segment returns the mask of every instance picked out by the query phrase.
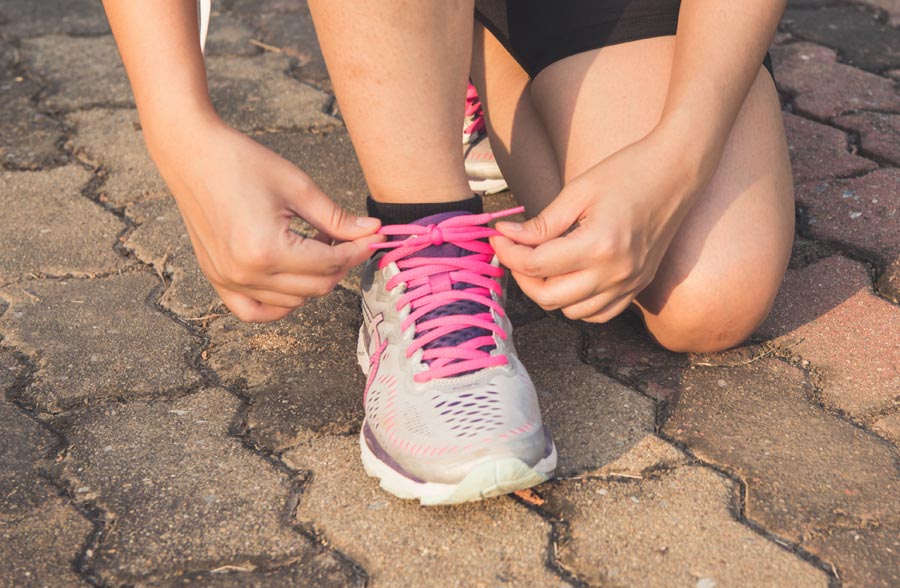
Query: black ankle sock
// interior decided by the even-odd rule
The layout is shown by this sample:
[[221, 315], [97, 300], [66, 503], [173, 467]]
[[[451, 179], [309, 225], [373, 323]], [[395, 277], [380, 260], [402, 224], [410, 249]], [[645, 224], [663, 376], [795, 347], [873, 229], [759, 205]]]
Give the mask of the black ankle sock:
[[383, 225], [400, 224], [410, 224], [419, 219], [432, 215], [455, 211], [467, 211], [477, 215], [483, 213], [483, 205], [481, 197], [474, 194], [472, 198], [453, 202], [429, 203], [386, 203], [378, 202], [370, 197], [367, 198], [367, 215], [380, 219]]

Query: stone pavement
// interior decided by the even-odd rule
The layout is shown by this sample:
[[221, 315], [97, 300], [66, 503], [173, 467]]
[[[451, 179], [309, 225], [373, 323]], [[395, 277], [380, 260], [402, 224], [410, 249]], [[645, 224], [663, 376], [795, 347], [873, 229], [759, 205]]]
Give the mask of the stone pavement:
[[[534, 377], [560, 450], [560, 478], [527, 494], [450, 508], [427, 508], [394, 499], [365, 476], [357, 456], [363, 382], [353, 352], [360, 314], [352, 276], [335, 292], [276, 324], [246, 325], [227, 314], [200, 274], [176, 208], [145, 152], [130, 92], [98, 0], [0, 0], [0, 480], [0, 586], [553, 586], [900, 586], [900, 16], [899, 0], [792, 0], [772, 49], [796, 178], [798, 237], [790, 269], [772, 315], [750, 342], [724, 354], [678, 355], [655, 348], [632, 317], [602, 325], [573, 324], [539, 310], [514, 291], [511, 306], [519, 348]], [[306, 169], [330, 196], [360, 212], [366, 188], [335, 106], [306, 5], [300, 0], [222, 0], [212, 22], [208, 61], [213, 98], [227, 120]], [[488, 202], [497, 208], [510, 200], [501, 194]]]

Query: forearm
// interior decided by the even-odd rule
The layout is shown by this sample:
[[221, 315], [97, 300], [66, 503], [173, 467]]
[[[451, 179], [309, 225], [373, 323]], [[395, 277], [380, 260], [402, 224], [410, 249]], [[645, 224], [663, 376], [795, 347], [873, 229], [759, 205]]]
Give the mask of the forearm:
[[173, 138], [172, 129], [187, 129], [214, 118], [215, 114], [209, 99], [203, 60], [199, 45], [196, 0], [156, 0], [149, 2], [130, 0], [104, 0], [104, 6], [130, 81], [148, 144], [157, 144], [163, 146]]
[[681, 4], [672, 71], [660, 125], [676, 135], [690, 140], [692, 150], [697, 154], [700, 173], [709, 175], [716, 166], [741, 107], [758, 73], [785, 6], [785, 0], [752, 0], [744, 2], [722, 2], [707, 0], [683, 0]]

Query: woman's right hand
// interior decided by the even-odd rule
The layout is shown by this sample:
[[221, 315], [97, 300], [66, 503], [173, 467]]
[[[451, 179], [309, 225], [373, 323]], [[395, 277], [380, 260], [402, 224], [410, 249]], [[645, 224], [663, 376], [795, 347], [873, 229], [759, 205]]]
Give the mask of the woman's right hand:
[[[175, 197], [182, 214], [201, 268], [228, 308], [242, 321], [263, 322], [280, 319], [305, 303], [308, 298], [323, 296], [331, 291], [348, 270], [366, 260], [371, 254], [369, 245], [384, 240], [376, 232], [381, 225], [377, 219], [353, 216], [331, 201], [305, 173], [283, 158], [228, 126], [214, 116], [210, 119], [193, 121], [188, 128], [147, 131], [147, 143], [161, 173]], [[289, 229], [292, 217], [301, 217], [321, 233], [315, 238], [306, 238]]]

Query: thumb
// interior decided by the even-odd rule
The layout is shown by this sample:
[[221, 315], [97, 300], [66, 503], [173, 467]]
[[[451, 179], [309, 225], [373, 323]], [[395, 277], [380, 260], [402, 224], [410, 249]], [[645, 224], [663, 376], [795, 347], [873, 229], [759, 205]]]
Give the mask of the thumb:
[[325, 195], [320, 189], [310, 182], [310, 186], [295, 198], [295, 204], [292, 208], [293, 212], [305, 220], [322, 233], [333, 239], [343, 241], [351, 241], [374, 234], [380, 228], [381, 224], [379, 220], [374, 218], [354, 215], [337, 204]]
[[584, 205], [580, 198], [573, 193], [568, 192], [564, 189], [547, 207], [536, 216], [523, 223], [500, 221], [495, 224], [495, 229], [504, 236], [520, 244], [535, 246], [560, 236], [567, 232], [580, 218], [584, 210]]

